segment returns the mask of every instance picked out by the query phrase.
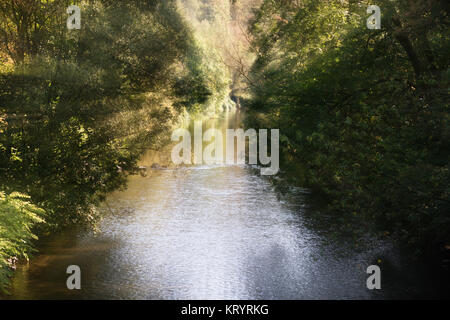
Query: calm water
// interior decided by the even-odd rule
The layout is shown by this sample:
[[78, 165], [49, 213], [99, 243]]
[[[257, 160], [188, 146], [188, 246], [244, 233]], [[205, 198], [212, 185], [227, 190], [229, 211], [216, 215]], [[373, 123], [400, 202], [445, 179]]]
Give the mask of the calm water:
[[[331, 241], [326, 234], [317, 232], [306, 223], [305, 213], [308, 208], [305, 189], [293, 189], [281, 198], [267, 180], [259, 175], [259, 171], [245, 166], [206, 166], [150, 169], [147, 177], [131, 176], [127, 191], [111, 193], [104, 208], [108, 213], [102, 222], [98, 234], [74, 230], [47, 239], [40, 244], [40, 254], [28, 264], [19, 266], [14, 278], [10, 298], [17, 299], [99, 298], [106, 299], [349, 299], [419, 298], [440, 295], [439, 281], [434, 281], [426, 269], [412, 264], [387, 242], [377, 242], [358, 252], [351, 246]], [[366, 267], [382, 258], [382, 289], [375, 292], [366, 289]], [[68, 265], [80, 265], [82, 273], [82, 290], [66, 290], [66, 269]], [[149, 151], [141, 161], [142, 165], [167, 164], [167, 149], [160, 152]], [[240, 120], [237, 114], [226, 118], [209, 120], [208, 127], [234, 128]]]

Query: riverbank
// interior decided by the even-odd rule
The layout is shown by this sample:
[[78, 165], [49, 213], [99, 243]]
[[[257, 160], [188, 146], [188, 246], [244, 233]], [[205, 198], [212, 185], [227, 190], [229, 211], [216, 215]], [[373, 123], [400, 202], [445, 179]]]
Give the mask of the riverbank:
[[[308, 211], [305, 216], [311, 227], [319, 232], [324, 232], [335, 242], [346, 242], [356, 250], [362, 248], [367, 240], [376, 239], [383, 242], [387, 241], [403, 253], [413, 264], [417, 263], [425, 270], [431, 274], [436, 275], [435, 279], [441, 279], [446, 283], [450, 283], [450, 247], [445, 242], [415, 243], [406, 241], [404, 233], [395, 229], [397, 225], [390, 225], [361, 212], [354, 212], [349, 206], [339, 205], [339, 194], [344, 191], [336, 191], [324, 190], [322, 186], [315, 184], [308, 176], [311, 172], [311, 165], [306, 163], [287, 137], [283, 137], [280, 142], [280, 172], [277, 176], [267, 178], [280, 195], [288, 193], [291, 188], [306, 188], [310, 190], [308, 202], [316, 209]], [[269, 127], [273, 124], [270, 115], [252, 110], [251, 101], [243, 99], [243, 107], [247, 112], [244, 121], [246, 126], [256, 128]], [[444, 289], [442, 291], [443, 296], [447, 296]], [[286, 130], [281, 130], [283, 136]], [[388, 215], [395, 215], [391, 211]]]

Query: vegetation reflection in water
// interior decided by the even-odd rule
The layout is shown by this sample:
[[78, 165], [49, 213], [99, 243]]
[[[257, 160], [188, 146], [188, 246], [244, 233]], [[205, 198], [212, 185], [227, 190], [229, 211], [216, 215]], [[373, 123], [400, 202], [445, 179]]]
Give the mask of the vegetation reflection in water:
[[[269, 181], [250, 168], [243, 166], [196, 166], [175, 168], [164, 162], [166, 152], [148, 151], [139, 164], [150, 167], [147, 177], [131, 176], [127, 190], [111, 194], [103, 209], [110, 211], [100, 226], [100, 232], [95, 235], [77, 230], [52, 237], [43, 244], [40, 255], [28, 265], [20, 267], [14, 278], [12, 298], [66, 298], [183, 299], [265, 299], [338, 298], [381, 298], [410, 296], [418, 293], [420, 281], [405, 281], [401, 279], [386, 284], [381, 292], [375, 293], [367, 290], [365, 269], [376, 256], [388, 256], [392, 265], [391, 277], [403, 269], [399, 256], [389, 246], [378, 243], [376, 249], [367, 250], [363, 253], [355, 251], [349, 246], [339, 250], [324, 237], [305, 225], [305, 190], [295, 189], [280, 198]], [[82, 290], [67, 290], [65, 269], [72, 264], [80, 265], [82, 272]], [[208, 127], [233, 128], [240, 123], [240, 114], [232, 114], [227, 117], [209, 120]]]

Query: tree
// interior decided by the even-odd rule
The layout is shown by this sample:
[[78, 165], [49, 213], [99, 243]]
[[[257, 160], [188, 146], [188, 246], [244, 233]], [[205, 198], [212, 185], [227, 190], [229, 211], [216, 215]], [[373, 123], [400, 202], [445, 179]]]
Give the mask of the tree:
[[257, 13], [251, 27], [257, 59], [252, 67], [251, 76], [253, 98], [251, 108], [265, 115], [266, 122], [260, 125], [280, 127], [286, 161], [301, 163], [300, 173], [307, 185], [328, 197], [331, 211], [339, 212], [337, 220], [341, 227], [345, 221], [352, 221], [352, 230], [365, 230], [375, 223], [400, 235], [406, 241], [423, 247], [450, 240], [449, 199], [449, 177], [448, 150], [449, 126], [448, 99], [445, 92], [448, 81], [448, 5], [441, 1], [379, 1], [378, 5], [382, 8], [382, 30], [368, 30], [365, 26], [368, 1], [309, 1], [287, 2], [281, 1], [265, 1]]

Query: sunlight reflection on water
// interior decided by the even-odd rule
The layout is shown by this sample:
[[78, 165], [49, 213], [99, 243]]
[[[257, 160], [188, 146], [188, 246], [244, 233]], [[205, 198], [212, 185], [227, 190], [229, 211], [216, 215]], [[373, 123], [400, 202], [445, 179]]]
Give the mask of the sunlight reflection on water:
[[[127, 190], [111, 194], [107, 201], [110, 212], [101, 223], [99, 235], [79, 231], [69, 232], [53, 237], [42, 246], [41, 254], [28, 265], [21, 266], [14, 277], [12, 298], [90, 298], [113, 299], [347, 299], [385, 298], [398, 295], [398, 289], [388, 289], [377, 293], [366, 290], [366, 269], [376, 252], [367, 251], [363, 254], [342, 246], [338, 255], [335, 246], [306, 225], [304, 221], [305, 200], [302, 190], [291, 193], [292, 199], [279, 199], [269, 181], [245, 166], [205, 166], [172, 168], [149, 170], [148, 177], [130, 176]], [[70, 291], [65, 288], [66, 267], [72, 264], [80, 265], [82, 272], [82, 291]], [[141, 165], [151, 166], [157, 158], [153, 152], [148, 152], [141, 161]], [[222, 124], [223, 128], [232, 127], [228, 118]], [[397, 258], [393, 255], [393, 266]]]

